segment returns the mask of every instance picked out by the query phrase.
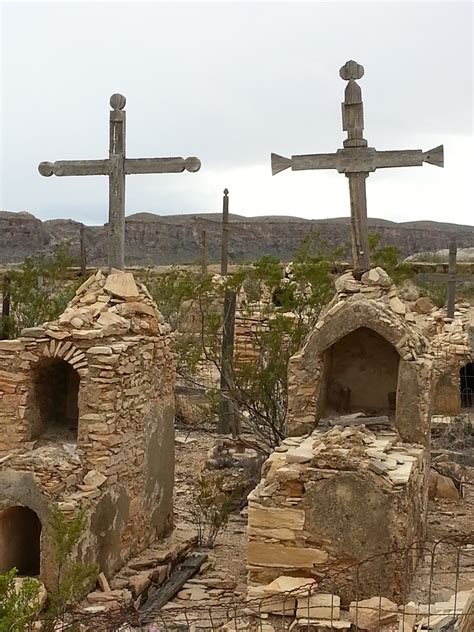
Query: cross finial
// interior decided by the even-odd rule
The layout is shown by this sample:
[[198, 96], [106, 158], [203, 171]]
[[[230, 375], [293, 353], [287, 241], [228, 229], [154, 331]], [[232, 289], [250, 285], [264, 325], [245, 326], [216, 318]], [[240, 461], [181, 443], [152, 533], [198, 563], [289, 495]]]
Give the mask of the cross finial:
[[353, 60], [349, 60], [341, 67], [339, 71], [340, 77], [344, 80], [348, 81], [352, 79], [354, 80], [361, 79], [364, 74], [364, 67]]
[[126, 104], [126, 99], [124, 95], [118, 93], [114, 93], [110, 98], [110, 105], [112, 109], [116, 111], [119, 110], [123, 110]]

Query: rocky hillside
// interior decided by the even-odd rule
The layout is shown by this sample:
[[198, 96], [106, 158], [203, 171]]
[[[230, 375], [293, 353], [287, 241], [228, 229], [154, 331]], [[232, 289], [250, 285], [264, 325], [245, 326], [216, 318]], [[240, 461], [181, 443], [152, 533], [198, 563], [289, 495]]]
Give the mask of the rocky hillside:
[[[221, 233], [220, 214], [158, 216], [150, 213], [140, 213], [128, 217], [126, 224], [126, 256], [128, 265], [195, 263], [199, 257], [201, 229], [206, 228], [210, 262], [219, 260], [220, 255]], [[295, 250], [311, 231], [318, 231], [321, 238], [333, 246], [345, 245], [349, 256], [350, 230], [349, 219], [345, 217], [325, 220], [306, 220], [293, 217], [267, 216], [249, 218], [232, 214], [229, 245], [231, 262], [242, 262], [256, 259], [265, 254], [271, 254], [287, 260], [291, 259]], [[29, 213], [14, 213], [0, 210], [0, 264], [20, 262], [26, 256], [42, 252], [50, 252], [59, 241], [67, 239], [71, 242], [73, 255], [79, 255], [80, 224], [72, 220], [51, 220], [43, 222]], [[459, 247], [474, 247], [474, 226], [470, 226], [422, 221], [418, 222], [396, 223], [378, 219], [370, 219], [370, 231], [380, 233], [382, 245], [388, 244], [397, 245], [405, 256], [424, 251], [436, 251], [446, 247], [451, 234], [457, 235]], [[106, 262], [106, 226], [89, 226], [85, 231], [88, 265], [100, 265]]]

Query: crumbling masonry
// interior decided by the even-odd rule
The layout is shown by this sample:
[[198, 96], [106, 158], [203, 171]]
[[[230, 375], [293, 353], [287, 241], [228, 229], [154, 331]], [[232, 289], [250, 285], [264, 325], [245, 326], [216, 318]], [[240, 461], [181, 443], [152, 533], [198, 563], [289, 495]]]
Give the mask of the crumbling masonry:
[[40, 327], [24, 330], [20, 339], [0, 343], [0, 573], [16, 565], [20, 574], [38, 574], [48, 587], [53, 577], [49, 516], [53, 502], [68, 515], [81, 507], [86, 511], [87, 527], [78, 549], [78, 558], [94, 562], [109, 576], [129, 559], [151, 544], [158, 536], [171, 528], [174, 472], [174, 395], [175, 369], [171, 338], [154, 303], [145, 286], [136, 282], [131, 274], [113, 270], [106, 278], [100, 271], [84, 283], [59, 319]]

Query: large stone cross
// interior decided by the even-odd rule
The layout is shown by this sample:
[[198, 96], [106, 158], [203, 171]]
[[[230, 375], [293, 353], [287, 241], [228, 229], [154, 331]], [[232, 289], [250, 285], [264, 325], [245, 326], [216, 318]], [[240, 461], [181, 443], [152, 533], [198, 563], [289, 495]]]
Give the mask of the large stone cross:
[[367, 146], [367, 142], [363, 137], [364, 124], [361, 88], [356, 81], [364, 75], [364, 67], [352, 60], [343, 65], [339, 72], [342, 79], [348, 81], [342, 106], [343, 130], [347, 132], [347, 138], [343, 143], [343, 149], [338, 149], [336, 153], [322, 154], [297, 155], [287, 158], [275, 154], [271, 154], [272, 171], [273, 175], [289, 167], [293, 170], [324, 169], [335, 169], [348, 177], [350, 197], [352, 250], [354, 270], [359, 273], [370, 268], [370, 259], [367, 222], [366, 179], [370, 173], [379, 168], [417, 166], [421, 166], [425, 162], [443, 167], [443, 145], [426, 152], [419, 150], [403, 150], [381, 151]]
[[198, 158], [192, 157], [184, 159], [180, 157], [152, 158], [131, 159], [126, 157], [125, 147], [126, 143], [126, 113], [124, 109], [126, 102], [125, 96], [118, 94], [113, 94], [110, 99], [111, 112], [110, 117], [109, 159], [100, 160], [73, 160], [50, 162], [41, 162], [38, 168], [41, 175], [48, 177], [52, 175], [67, 176], [105, 175], [109, 177], [109, 211], [108, 234], [108, 263], [111, 268], [124, 269], [125, 227], [125, 176], [131, 174], [176, 173], [185, 171], [196, 172], [200, 169], [201, 164]]

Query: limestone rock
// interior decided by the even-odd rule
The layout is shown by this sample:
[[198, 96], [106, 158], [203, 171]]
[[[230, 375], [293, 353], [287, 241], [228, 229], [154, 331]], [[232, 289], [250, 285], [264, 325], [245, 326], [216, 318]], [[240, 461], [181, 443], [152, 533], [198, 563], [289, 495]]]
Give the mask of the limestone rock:
[[45, 329], [42, 327], [29, 327], [31, 328], [26, 328], [21, 331], [21, 335], [22, 337], [33, 338], [39, 338], [44, 337], [45, 333]]
[[316, 565], [324, 564], [328, 558], [328, 552], [320, 549], [297, 547], [291, 547], [261, 542], [249, 541], [247, 548], [247, 560], [249, 565], [258, 566], [266, 566], [280, 568], [312, 568]]
[[419, 314], [427, 314], [431, 312], [435, 307], [435, 306], [429, 298], [425, 297], [421, 297], [416, 300], [414, 307], [414, 310]]
[[143, 573], [143, 574], [136, 575], [129, 578], [129, 583], [132, 593], [135, 598], [139, 596], [150, 586], [151, 582], [147, 574]]
[[351, 272], [347, 272], [339, 277], [335, 282], [335, 287], [337, 292], [347, 292], [351, 293], [358, 292], [361, 287], [361, 283], [355, 280]]
[[297, 618], [306, 617], [312, 619], [321, 619], [338, 620], [340, 617], [340, 597], [336, 595], [328, 593], [315, 593], [308, 596], [298, 598], [296, 616]]
[[393, 311], [397, 314], [401, 315], [405, 314], [406, 310], [406, 307], [404, 303], [396, 296], [392, 298], [391, 298], [389, 302], [389, 305], [392, 310]]
[[429, 477], [429, 488], [428, 490], [430, 499], [434, 497], [453, 500], [461, 500], [461, 494], [450, 477], [441, 474], [431, 469]]
[[365, 285], [374, 286], [380, 286], [386, 288], [390, 287], [392, 285], [392, 281], [388, 274], [381, 267], [376, 267], [364, 273], [361, 278], [361, 283]]
[[113, 295], [126, 300], [133, 298], [138, 298], [139, 295], [139, 291], [132, 274], [118, 271], [109, 274], [106, 280], [104, 288], [106, 291]]
[[96, 488], [101, 486], [108, 478], [96, 470], [90, 470], [84, 477], [84, 484], [91, 487]]
[[420, 296], [420, 290], [414, 282], [407, 278], [403, 283], [397, 292], [402, 300], [410, 302], [414, 302], [418, 300]]
[[397, 621], [398, 617], [398, 605], [384, 597], [372, 597], [372, 598], [356, 602], [351, 602], [349, 612], [349, 620], [361, 629], [370, 631], [379, 629], [380, 625]]
[[304, 510], [289, 509], [269, 508], [262, 506], [258, 506], [250, 505], [248, 509], [248, 524], [252, 527], [285, 528], [293, 530], [301, 530], [304, 528], [305, 514]]

